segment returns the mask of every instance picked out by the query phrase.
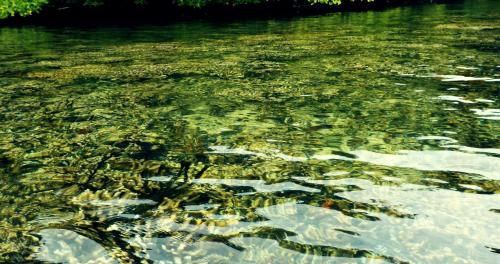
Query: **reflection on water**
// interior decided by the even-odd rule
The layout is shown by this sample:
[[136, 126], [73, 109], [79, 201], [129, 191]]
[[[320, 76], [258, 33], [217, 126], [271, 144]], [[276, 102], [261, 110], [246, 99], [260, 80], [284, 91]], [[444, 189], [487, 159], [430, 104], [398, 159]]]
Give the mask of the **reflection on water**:
[[498, 158], [489, 156], [482, 154], [471, 154], [452, 151], [408, 151], [402, 152], [396, 155], [375, 153], [367, 151], [355, 151], [360, 160], [380, 165], [412, 168], [420, 170], [439, 171], [451, 171], [482, 175], [487, 178], [496, 179], [500, 179], [500, 163]]
[[495, 120], [500, 120], [500, 109], [483, 109], [485, 110], [479, 109], [471, 109], [475, 114], [479, 116], [479, 118]]
[[102, 246], [92, 240], [72, 231], [60, 229], [44, 229], [39, 233], [42, 237], [42, 246], [37, 255], [38, 260], [51, 262], [82, 263], [118, 263], [117, 261], [113, 260]]
[[479, 0], [453, 4], [397, 8], [381, 12], [349, 13], [283, 20], [247, 21], [222, 24], [199, 22], [129, 28], [54, 28], [36, 27], [0, 28], [0, 263], [366, 263], [498, 263], [500, 259], [500, 208], [499, 85], [498, 35], [500, 22], [497, 1]]

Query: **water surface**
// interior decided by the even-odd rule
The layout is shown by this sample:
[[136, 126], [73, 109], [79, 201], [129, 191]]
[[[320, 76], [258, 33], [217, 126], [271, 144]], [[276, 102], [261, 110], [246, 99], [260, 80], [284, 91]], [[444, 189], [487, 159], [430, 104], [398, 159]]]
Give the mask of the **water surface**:
[[447, 5], [439, 4], [398, 8], [381, 12], [347, 13], [281, 20], [264, 20], [223, 23], [190, 22], [161, 26], [78, 28], [25, 27], [0, 29], [0, 262], [17, 263], [303, 263], [500, 263], [500, 117], [499, 60], [500, 7], [496, 0], [479, 0]]

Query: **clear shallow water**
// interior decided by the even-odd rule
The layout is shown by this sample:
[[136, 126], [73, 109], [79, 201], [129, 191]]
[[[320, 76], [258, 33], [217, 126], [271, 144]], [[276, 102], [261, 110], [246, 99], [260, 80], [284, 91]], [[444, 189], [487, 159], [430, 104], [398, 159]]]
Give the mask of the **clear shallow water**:
[[349, 13], [285, 20], [251, 21], [222, 24], [199, 22], [129, 28], [52, 28], [40, 27], [0, 28], [0, 262], [101, 263], [285, 263], [496, 263], [500, 262], [500, 224], [499, 61], [500, 12], [497, 1], [467, 1], [460, 4], [394, 8], [383, 12]]

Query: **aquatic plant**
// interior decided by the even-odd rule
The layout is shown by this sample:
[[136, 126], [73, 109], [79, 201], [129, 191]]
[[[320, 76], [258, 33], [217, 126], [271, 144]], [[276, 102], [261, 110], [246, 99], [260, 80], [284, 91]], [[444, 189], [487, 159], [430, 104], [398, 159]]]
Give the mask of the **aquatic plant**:
[[0, 39], [0, 262], [13, 263], [78, 261], [82, 258], [137, 263], [152, 261], [179, 262], [239, 262], [244, 259], [263, 264], [271, 259], [310, 263], [334, 261], [338, 258], [395, 263], [471, 262], [498, 258], [494, 233], [500, 188], [498, 177], [498, 80], [498, 59], [494, 49], [499, 20], [494, 17], [484, 20], [436, 5], [418, 9], [406, 8], [359, 14], [344, 14], [279, 21], [236, 22], [218, 26], [197, 22], [164, 26], [128, 28], [1, 28]]

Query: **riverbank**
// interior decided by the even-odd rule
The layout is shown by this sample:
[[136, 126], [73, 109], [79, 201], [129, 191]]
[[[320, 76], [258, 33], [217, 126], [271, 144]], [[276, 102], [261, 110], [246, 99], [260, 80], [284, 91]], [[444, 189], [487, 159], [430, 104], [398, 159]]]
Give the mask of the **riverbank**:
[[226, 5], [222, 4], [213, 4], [201, 7], [183, 6], [176, 5], [171, 2], [153, 2], [147, 5], [114, 5], [86, 6], [48, 5], [38, 12], [28, 16], [22, 16], [18, 15], [0, 20], [0, 26], [33, 25], [68, 25], [117, 24], [156, 23], [160, 23], [198, 19], [221, 20], [235, 20], [259, 18], [283, 18], [295, 16], [301, 16], [316, 15], [334, 12], [379, 10], [399, 6], [417, 5], [428, 3], [457, 2], [461, 0], [389, 0], [366, 2], [359, 2], [345, 1], [338, 5], [334, 4], [324, 4], [318, 3], [314, 4], [306, 0], [293, 1], [270, 1], [263, 3]]

